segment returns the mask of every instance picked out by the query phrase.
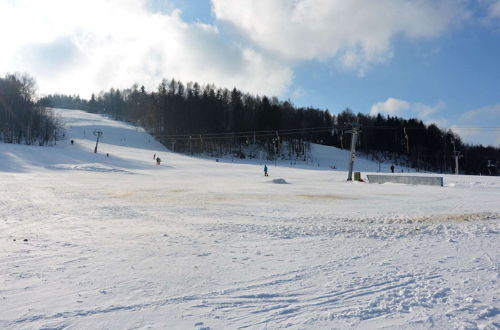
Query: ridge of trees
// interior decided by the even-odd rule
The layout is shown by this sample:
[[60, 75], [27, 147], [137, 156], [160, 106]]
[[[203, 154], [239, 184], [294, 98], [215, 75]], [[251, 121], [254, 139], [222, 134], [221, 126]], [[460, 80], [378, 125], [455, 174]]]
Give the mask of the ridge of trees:
[[59, 139], [62, 131], [62, 123], [50, 110], [37, 103], [36, 88], [36, 82], [33, 78], [25, 74], [7, 74], [4, 78], [0, 78], [0, 141], [7, 143], [24, 143], [29, 145], [34, 144], [42, 145], [53, 144]]
[[236, 89], [217, 88], [213, 85], [201, 85], [195, 82], [185, 84], [174, 79], [162, 81], [156, 90], [149, 92], [142, 86], [135, 85], [128, 89], [112, 89], [92, 96], [89, 101], [78, 96], [50, 95], [41, 100], [42, 105], [109, 114], [117, 119], [132, 122], [142, 126], [168, 147], [178, 152], [218, 155], [230, 153], [243, 157], [264, 157], [268, 159], [278, 158], [307, 160], [310, 142], [318, 143], [346, 149], [349, 145], [351, 136], [346, 131], [350, 124], [358, 122], [362, 129], [357, 149], [375, 160], [386, 161], [420, 170], [450, 173], [454, 170], [453, 145], [465, 156], [460, 161], [461, 172], [467, 174], [498, 174], [496, 167], [487, 165], [497, 164], [500, 159], [500, 148], [464, 144], [459, 136], [448, 130], [442, 130], [434, 124], [426, 125], [420, 120], [378, 115], [354, 114], [349, 108], [335, 115], [327, 111], [311, 107], [295, 107], [291, 101], [281, 101], [276, 98], [249, 94]]

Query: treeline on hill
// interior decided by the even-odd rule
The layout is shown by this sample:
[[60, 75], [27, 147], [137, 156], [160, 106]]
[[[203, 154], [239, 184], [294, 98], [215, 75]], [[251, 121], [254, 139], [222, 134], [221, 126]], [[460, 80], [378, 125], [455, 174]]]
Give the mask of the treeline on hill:
[[351, 136], [348, 132], [354, 122], [360, 125], [361, 132], [357, 149], [376, 160], [389, 162], [422, 170], [448, 173], [454, 171], [453, 144], [465, 156], [460, 161], [461, 172], [469, 174], [481, 174], [496, 173], [496, 167], [487, 167], [488, 161], [500, 159], [500, 148], [466, 145], [453, 132], [441, 130], [435, 125], [426, 125], [420, 120], [377, 115], [355, 114], [348, 109], [335, 116], [324, 110], [296, 107], [289, 101], [243, 93], [236, 88], [232, 90], [217, 88], [212, 85], [201, 86], [197, 83], [184, 84], [173, 79], [161, 83], [156, 91], [149, 92], [136, 85], [129, 89], [121, 90], [115, 89], [92, 96], [90, 100], [82, 99], [78, 96], [50, 95], [41, 100], [44, 105], [72, 109], [79, 109], [97, 113], [106, 113], [117, 119], [129, 121], [142, 126], [168, 147], [177, 152], [194, 153], [207, 153], [215, 156], [229, 153], [241, 157], [274, 159], [307, 160], [310, 142], [333, 146], [345, 149], [349, 148]]
[[0, 78], [0, 141], [7, 143], [19, 143], [44, 145], [56, 143], [62, 128], [62, 125], [52, 112], [36, 102], [35, 86], [36, 86], [35, 80], [27, 75], [11, 74], [7, 74], [4, 78]]

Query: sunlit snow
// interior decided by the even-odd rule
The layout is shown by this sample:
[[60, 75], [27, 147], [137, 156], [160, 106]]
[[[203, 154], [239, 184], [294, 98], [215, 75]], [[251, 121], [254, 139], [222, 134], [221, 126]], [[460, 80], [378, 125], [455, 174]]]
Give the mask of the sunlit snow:
[[[79, 111], [57, 110], [66, 123], [66, 137], [54, 147], [0, 144], [0, 328], [28, 328], [129, 329], [133, 328], [196, 329], [355, 328], [417, 329], [426, 328], [494, 328], [500, 326], [500, 177], [445, 175], [445, 187], [346, 182], [348, 151], [315, 145], [312, 159], [294, 164], [287, 161], [267, 162], [269, 177], [263, 176], [264, 161], [227, 158], [191, 157], [170, 152], [140, 128], [97, 115]], [[378, 172], [379, 164], [358, 157], [355, 167], [366, 179], [366, 171]], [[95, 155], [95, 129], [101, 129], [104, 133]], [[161, 166], [155, 165], [154, 155], [162, 158]], [[389, 163], [380, 167], [388, 173]]]

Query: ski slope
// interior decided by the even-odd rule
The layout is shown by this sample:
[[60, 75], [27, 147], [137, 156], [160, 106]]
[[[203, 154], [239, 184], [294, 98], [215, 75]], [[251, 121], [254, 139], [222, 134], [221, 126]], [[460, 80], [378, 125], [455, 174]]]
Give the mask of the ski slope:
[[[287, 328], [296, 329], [331, 328], [380, 329], [494, 329], [500, 327], [500, 177], [445, 175], [445, 187], [346, 182], [347, 151], [315, 145], [311, 162], [268, 164], [270, 177], [263, 177], [263, 163], [248, 160], [200, 158], [171, 153], [141, 129], [94, 114], [71, 110], [56, 110], [67, 124], [66, 138], [53, 147], [0, 144], [0, 328], [5, 329], [168, 329], [266, 329]], [[379, 164], [358, 157], [355, 171], [378, 171]], [[101, 129], [104, 133], [95, 155], [95, 129]], [[154, 153], [163, 160], [160, 166], [155, 165]]]

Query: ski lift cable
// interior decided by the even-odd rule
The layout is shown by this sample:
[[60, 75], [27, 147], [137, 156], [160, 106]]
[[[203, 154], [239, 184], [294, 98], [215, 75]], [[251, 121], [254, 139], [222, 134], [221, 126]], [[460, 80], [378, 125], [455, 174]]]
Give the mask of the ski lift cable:
[[306, 132], [320, 130], [331, 130], [331, 127], [313, 127], [309, 128], [297, 128], [293, 129], [273, 130], [250, 131], [232, 132], [207, 133], [198, 133], [194, 134], [190, 133], [180, 134], [159, 134], [154, 136], [161, 137], [184, 137], [192, 135], [200, 135], [207, 136], [218, 135], [216, 136], [223, 135], [247, 135], [255, 133], [272, 133], [276, 134], [276, 132], [280, 133], [287, 132], [298, 133], [302, 132]]
[[[247, 140], [247, 136], [229, 136], [225, 135], [217, 136], [207, 136], [203, 135], [199, 137], [194, 136], [196, 137], [191, 136], [191, 137], [186, 136], [176, 137], [167, 137], [170, 139], [178, 141], [189, 140], [223, 140], [227, 139], [228, 140], [238, 138]], [[256, 134], [255, 137], [271, 137], [276, 138], [276, 134], [274, 133], [265, 133], [263, 134]], [[287, 132], [285, 133], [281, 133], [280, 136], [283, 135], [294, 135], [297, 133], [293, 132]], [[327, 133], [330, 131], [326, 130], [322, 130], [322, 131], [311, 132], [310, 134], [315, 133]], [[163, 138], [167, 138], [165, 137], [160, 137]]]
[[[162, 138], [182, 139], [195, 135], [200, 135], [204, 138], [214, 137], [219, 138], [226, 136], [230, 138], [243, 137], [254, 133], [256, 137], [274, 135], [285, 135], [305, 133], [332, 133], [332, 131], [336, 133], [342, 130], [351, 128], [351, 125], [336, 125], [332, 127], [328, 126], [329, 127], [320, 127], [298, 128], [278, 130], [243, 131], [239, 132], [229, 132], [207, 133], [163, 134], [154, 135], [155, 137]], [[496, 131], [500, 131], [500, 127], [496, 126], [484, 127], [476, 126], [478, 127], [470, 126], [457, 126], [453, 127], [441, 128], [442, 129], [448, 129], [453, 131], [466, 130]], [[424, 130], [428, 127], [414, 127], [388, 126], [366, 125], [361, 125], [362, 128], [373, 129], [386, 129], [399, 130], [403, 129], [410, 130]]]

